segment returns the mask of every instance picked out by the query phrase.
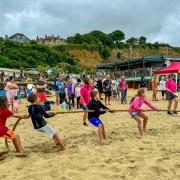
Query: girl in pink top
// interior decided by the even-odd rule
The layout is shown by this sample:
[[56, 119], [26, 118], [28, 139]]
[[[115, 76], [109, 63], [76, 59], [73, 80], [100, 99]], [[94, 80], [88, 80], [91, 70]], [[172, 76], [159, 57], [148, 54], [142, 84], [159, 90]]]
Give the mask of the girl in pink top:
[[[87, 105], [88, 105], [91, 99], [91, 94], [93, 87], [91, 81], [91, 79], [87, 78], [85, 78], [84, 83], [85, 84], [81, 87], [80, 92], [80, 107], [85, 111], [89, 110], [88, 109]], [[87, 126], [86, 120], [87, 118], [88, 113], [86, 112], [84, 112], [83, 117], [83, 125]]]
[[13, 104], [13, 111], [14, 113], [18, 113], [19, 105], [18, 98], [19, 97], [15, 96], [12, 102]]
[[[173, 79], [175, 78], [174, 74], [170, 74], [172, 75], [169, 75], [168, 81], [167, 79], [165, 84], [166, 92], [166, 98], [168, 101], [168, 107], [167, 114], [172, 115], [177, 114], [177, 111], [176, 111], [178, 104], [178, 96], [176, 92], [177, 92], [177, 84], [175, 80]], [[174, 100], [174, 105], [173, 112], [171, 112], [171, 109], [172, 103]]]
[[[146, 90], [144, 88], [140, 88], [138, 91], [137, 95], [133, 98], [132, 99], [128, 109], [131, 116], [137, 123], [138, 128], [141, 136], [143, 136], [143, 135], [146, 131], [147, 122], [148, 120], [148, 116], [147, 116], [142, 112], [144, 112], [146, 111], [142, 108], [141, 107], [144, 103], [150, 107], [152, 109], [156, 111], [158, 111], [158, 109], [153, 105], [145, 98], [146, 96]], [[141, 117], [143, 120], [143, 127], [141, 124]]]

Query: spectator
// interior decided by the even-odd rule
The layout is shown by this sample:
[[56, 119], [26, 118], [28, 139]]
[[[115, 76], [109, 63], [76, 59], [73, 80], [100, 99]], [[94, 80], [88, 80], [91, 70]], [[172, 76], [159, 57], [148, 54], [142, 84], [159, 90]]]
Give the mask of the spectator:
[[8, 81], [7, 84], [5, 88], [7, 97], [9, 103], [12, 107], [12, 112], [13, 110], [13, 106], [12, 102], [15, 96], [17, 96], [18, 89], [19, 89], [15, 82], [15, 80], [13, 76], [12, 75], [9, 79], [9, 83]]
[[109, 75], [107, 75], [106, 78], [103, 83], [103, 91], [105, 95], [105, 104], [107, 107], [107, 104], [110, 105], [111, 98], [112, 92], [112, 82]]
[[[178, 101], [177, 88], [177, 83], [176, 83], [174, 74], [170, 74], [172, 75], [169, 75], [169, 77], [166, 81], [165, 85], [166, 91], [166, 97], [168, 101], [168, 110], [167, 114], [171, 115], [178, 114], [176, 110], [178, 105]], [[172, 103], [174, 100], [174, 105], [173, 112], [171, 112], [171, 109]]]
[[166, 90], [165, 83], [166, 81], [164, 76], [163, 75], [159, 83], [159, 89], [162, 93], [162, 100], [165, 100], [164, 95], [166, 95]]
[[157, 96], [157, 90], [158, 82], [157, 75], [155, 75], [151, 81], [152, 89], [153, 92], [152, 97], [152, 101], [158, 101]]
[[[91, 99], [90, 93], [91, 94], [93, 88], [91, 83], [91, 79], [85, 78], [84, 81], [84, 85], [81, 87], [80, 92], [80, 105], [82, 109], [86, 111], [87, 110], [88, 110], [87, 104], [88, 105]], [[87, 118], [88, 113], [86, 112], [84, 112], [83, 117], [83, 125], [87, 126], [86, 120]]]
[[121, 94], [121, 104], [125, 103], [126, 105], [127, 101], [126, 97], [127, 95], [127, 91], [128, 85], [127, 85], [125, 76], [123, 76], [122, 75], [121, 80], [119, 83], [119, 87]]

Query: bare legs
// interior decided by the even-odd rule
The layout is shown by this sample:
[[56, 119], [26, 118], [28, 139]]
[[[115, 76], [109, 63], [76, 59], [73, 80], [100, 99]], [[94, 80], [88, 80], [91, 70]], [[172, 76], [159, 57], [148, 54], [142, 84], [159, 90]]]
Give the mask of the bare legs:
[[110, 105], [111, 97], [112, 96], [105, 95], [105, 104], [107, 107], [107, 104]]
[[83, 117], [83, 124], [86, 125], [87, 125], [86, 121], [88, 114], [87, 112], [84, 112]]
[[98, 133], [100, 141], [100, 144], [103, 144], [103, 139], [106, 139], [105, 130], [104, 126], [101, 124], [98, 126]]
[[60, 146], [60, 149], [64, 150], [65, 148], [64, 144], [58, 133], [56, 133], [53, 137], [54, 140], [56, 144]]
[[152, 99], [153, 101], [157, 101], [157, 89], [153, 89]]
[[[140, 114], [133, 117], [137, 123], [137, 125], [140, 135], [143, 136], [144, 134], [145, 132], [146, 134], [146, 129], [148, 118], [145, 114], [141, 113]], [[143, 120], [143, 126], [141, 122], [141, 121], [141, 117]]]
[[168, 101], [168, 105], [167, 109], [169, 113], [171, 111], [171, 107], [174, 100], [174, 106], [173, 111], [176, 112], [178, 104], [178, 99], [176, 98], [172, 100], [170, 100]]
[[13, 143], [15, 147], [16, 151], [16, 153], [21, 153], [23, 150], [20, 139], [19, 135], [17, 134], [15, 139], [13, 139]]
[[57, 93], [55, 94], [56, 100], [56, 102], [55, 100], [57, 107], [59, 104], [59, 94]]

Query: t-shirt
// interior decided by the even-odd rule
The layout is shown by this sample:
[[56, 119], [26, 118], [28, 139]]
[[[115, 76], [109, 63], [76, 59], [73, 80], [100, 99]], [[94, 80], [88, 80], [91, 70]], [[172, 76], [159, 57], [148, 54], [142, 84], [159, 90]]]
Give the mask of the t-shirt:
[[121, 91], [125, 91], [126, 90], [128, 86], [127, 87], [126, 81], [122, 80], [121, 80], [119, 84], [119, 88]]
[[112, 91], [111, 87], [112, 83], [111, 80], [104, 80], [103, 85], [104, 90], [107, 92], [111, 92]]
[[[88, 105], [89, 101], [90, 103], [91, 97], [90, 95], [92, 91], [92, 86], [90, 85], [83, 85], [80, 90], [80, 96], [83, 97], [85, 105]], [[80, 99], [80, 104], [83, 104], [84, 106], [82, 99]]]
[[44, 118], [45, 116], [45, 118], [49, 118], [53, 116], [52, 115], [47, 113], [44, 109], [42, 105], [36, 104], [32, 105], [31, 104], [28, 108], [29, 115], [31, 116], [32, 121], [34, 128], [34, 129], [38, 129], [44, 127], [47, 123]]
[[56, 82], [57, 90], [58, 88], [57, 92], [61, 94], [64, 94], [65, 93], [65, 89], [64, 84], [62, 81], [58, 80]]
[[77, 86], [75, 89], [75, 95], [76, 97], [80, 97], [80, 93], [81, 87]]
[[176, 92], [177, 90], [177, 85], [175, 81], [170, 79], [168, 79], [167, 81], [166, 79], [165, 88], [166, 86], [166, 90], [167, 88], [173, 92]]
[[12, 89], [8, 87], [11, 86], [15, 86], [16, 84], [11, 82], [7, 82], [7, 84], [5, 88], [7, 92], [8, 95], [12, 96], [16, 96], [18, 91], [18, 87], [16, 90], [16, 88]]
[[12, 116], [14, 114], [7, 108], [0, 108], [0, 136], [3, 136], [8, 130], [8, 128], [6, 126], [6, 122], [7, 118]]
[[97, 82], [97, 86], [100, 93], [101, 92], [103, 91], [103, 85], [102, 80], [98, 80]]
[[97, 100], [97, 101], [93, 99], [92, 99], [88, 105], [88, 109], [90, 110], [94, 110], [96, 112], [92, 112], [88, 113], [88, 119], [95, 118], [99, 118], [100, 115], [104, 113], [99, 110], [104, 109], [109, 109], [100, 102], [102, 101]]

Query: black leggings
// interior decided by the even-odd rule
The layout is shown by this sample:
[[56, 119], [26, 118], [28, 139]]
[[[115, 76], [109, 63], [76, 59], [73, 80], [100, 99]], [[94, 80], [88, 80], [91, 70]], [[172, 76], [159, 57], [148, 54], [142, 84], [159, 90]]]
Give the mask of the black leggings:
[[162, 91], [162, 96], [163, 98], [165, 94], [166, 96], [166, 91]]
[[65, 93], [59, 93], [59, 99], [61, 105], [65, 100]]
[[80, 98], [81, 97], [77, 97], [77, 109], [81, 108], [80, 107], [80, 102], [79, 104]]

